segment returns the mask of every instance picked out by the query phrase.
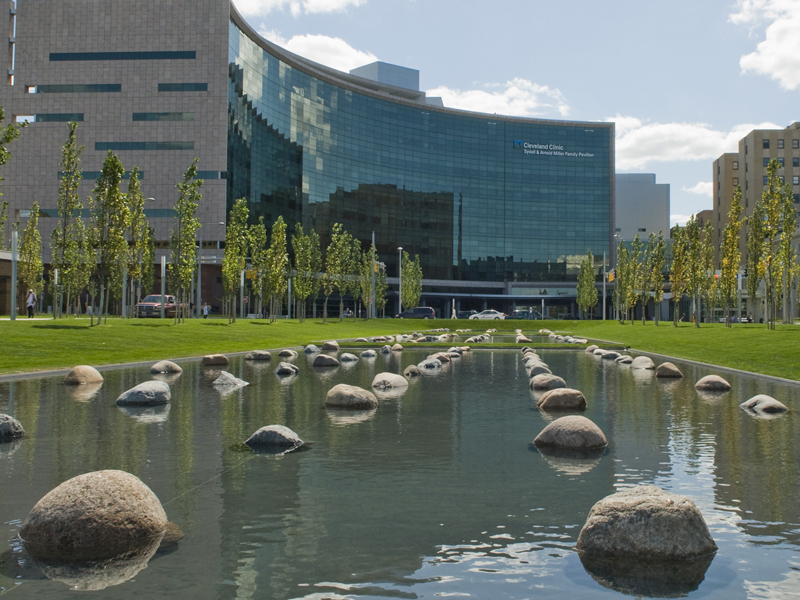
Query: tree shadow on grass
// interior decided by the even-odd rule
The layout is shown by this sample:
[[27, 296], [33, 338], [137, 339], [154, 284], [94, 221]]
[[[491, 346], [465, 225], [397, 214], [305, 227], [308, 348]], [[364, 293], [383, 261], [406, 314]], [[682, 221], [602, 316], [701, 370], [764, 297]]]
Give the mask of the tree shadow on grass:
[[271, 323], [267, 320], [262, 320], [260, 321], [250, 321], [250, 324], [255, 325], [261, 325], [261, 326], [265, 325], [269, 325], [273, 324]]
[[132, 323], [129, 325], [136, 327], [147, 327], [151, 328], [170, 327], [174, 326], [173, 321], [168, 323]]
[[48, 325], [31, 325], [32, 328], [50, 329], [57, 330], [82, 330], [89, 329], [89, 327], [85, 325], [77, 325], [55, 324], [50, 324]]
[[214, 321], [210, 322], [205, 322], [200, 323], [204, 326], [221, 326], [226, 327], [230, 324], [226, 323], [218, 322]]

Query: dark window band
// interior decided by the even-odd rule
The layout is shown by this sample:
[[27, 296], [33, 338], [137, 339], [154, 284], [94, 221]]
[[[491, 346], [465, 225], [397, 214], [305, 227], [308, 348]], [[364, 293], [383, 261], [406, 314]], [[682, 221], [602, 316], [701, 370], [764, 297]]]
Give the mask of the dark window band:
[[84, 121], [84, 113], [37, 113], [35, 116], [35, 122], [80, 122]]
[[208, 90], [208, 83], [158, 83], [158, 92], [181, 92], [204, 91]]
[[227, 172], [221, 171], [198, 171], [194, 179], [227, 179]]
[[[145, 216], [149, 218], [174, 218], [175, 214], [175, 210], [170, 208], [171, 209], [145, 209], [144, 212]], [[44, 217], [55, 218], [59, 217], [59, 212], [57, 208], [51, 209], [40, 209], [40, 216]], [[91, 218], [92, 214], [91, 209], [82, 209], [73, 211], [73, 217]]]
[[193, 121], [195, 120], [193, 112], [148, 112], [144, 113], [133, 113], [133, 121]]
[[[101, 176], [102, 172], [100, 171], [82, 171], [82, 180], [96, 180]], [[139, 180], [144, 179], [144, 171], [139, 171], [138, 174]], [[125, 179], [130, 179], [130, 172], [125, 172], [122, 178]], [[58, 178], [59, 180], [63, 178], [65, 172], [59, 171], [58, 174]]]
[[135, 51], [131, 52], [80, 52], [58, 53], [50, 53], [50, 62], [67, 61], [90, 61], [113, 60], [159, 60], [182, 59], [196, 59], [196, 51]]
[[96, 142], [95, 147], [95, 151], [105, 151], [110, 150], [114, 151], [135, 150], [194, 150], [194, 141], [188, 142]]
[[65, 84], [61, 85], [40, 85], [36, 86], [36, 93], [85, 93], [108, 92], [121, 92], [121, 84]]

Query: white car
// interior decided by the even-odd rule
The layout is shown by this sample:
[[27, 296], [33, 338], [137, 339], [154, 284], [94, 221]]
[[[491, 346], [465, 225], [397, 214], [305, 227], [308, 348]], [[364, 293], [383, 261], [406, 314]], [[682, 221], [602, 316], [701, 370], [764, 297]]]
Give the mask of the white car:
[[503, 313], [490, 309], [471, 315], [468, 319], [477, 319], [500, 320], [504, 320], [506, 315]]

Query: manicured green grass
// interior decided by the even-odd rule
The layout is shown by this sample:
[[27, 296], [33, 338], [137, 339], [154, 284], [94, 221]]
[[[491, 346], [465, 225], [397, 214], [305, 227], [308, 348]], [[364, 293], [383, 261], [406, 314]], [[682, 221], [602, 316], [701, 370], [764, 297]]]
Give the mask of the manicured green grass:
[[[109, 319], [107, 325], [90, 327], [87, 319], [64, 318], [56, 321], [42, 319], [28, 320], [24, 318], [14, 322], [0, 320], [0, 374], [67, 368], [79, 364], [101, 365], [184, 357], [258, 349], [297, 346], [329, 339], [340, 339], [428, 330], [433, 328], [470, 329], [477, 333], [496, 327], [499, 333], [510, 333], [518, 327], [528, 334], [534, 334], [542, 327], [596, 340], [605, 340], [636, 349], [792, 379], [800, 381], [800, 326], [788, 325], [771, 332], [759, 324], [738, 324], [729, 329], [720, 324], [703, 324], [700, 329], [683, 322], [677, 329], [668, 321], [657, 327], [651, 322], [622, 325], [614, 321], [472, 321], [434, 320], [428, 321], [381, 319], [368, 321], [331, 319], [324, 325], [320, 319], [309, 319], [304, 323], [282, 320], [272, 324], [259, 320], [241, 320], [229, 325], [225, 319], [191, 320], [177, 326], [170, 320], [149, 319], [133, 320]], [[478, 347], [508, 347], [508, 344], [482, 344]]]

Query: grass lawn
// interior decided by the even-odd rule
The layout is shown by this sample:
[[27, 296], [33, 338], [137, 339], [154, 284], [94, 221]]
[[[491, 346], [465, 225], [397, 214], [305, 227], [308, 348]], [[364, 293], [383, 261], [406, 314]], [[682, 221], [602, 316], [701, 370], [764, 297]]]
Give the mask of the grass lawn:
[[700, 329], [687, 322], [675, 329], [669, 321], [657, 327], [651, 322], [622, 325], [614, 321], [470, 321], [434, 320], [428, 321], [381, 319], [366, 321], [348, 319], [341, 323], [334, 318], [324, 325], [320, 319], [309, 319], [304, 323], [282, 320], [273, 324], [260, 320], [239, 320], [234, 324], [228, 324], [226, 319], [193, 319], [177, 326], [170, 320], [151, 319], [133, 320], [108, 319], [108, 325], [89, 327], [88, 319], [68, 318], [55, 321], [43, 319], [0, 321], [0, 338], [4, 347], [0, 357], [0, 374], [6, 374], [72, 367], [77, 364], [99, 365], [176, 358], [209, 354], [295, 346], [326, 340], [401, 333], [443, 327], [453, 330], [470, 328], [478, 332], [497, 327], [500, 333], [519, 327], [526, 333], [534, 333], [543, 326], [559, 332], [600, 340], [608, 340], [631, 348], [792, 379], [800, 381], [800, 326], [786, 325], [769, 332], [762, 324], [738, 324], [729, 329], [720, 324], [703, 324]]

